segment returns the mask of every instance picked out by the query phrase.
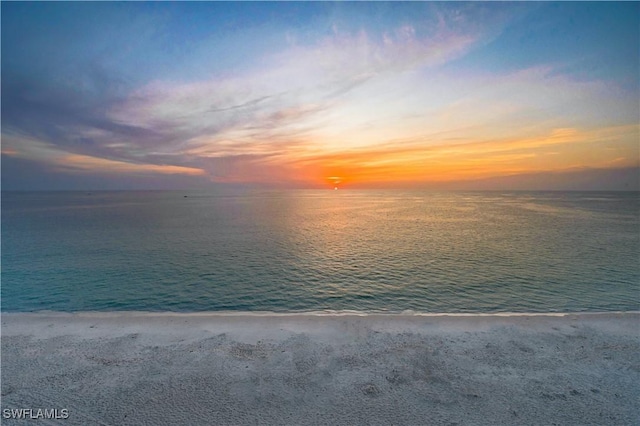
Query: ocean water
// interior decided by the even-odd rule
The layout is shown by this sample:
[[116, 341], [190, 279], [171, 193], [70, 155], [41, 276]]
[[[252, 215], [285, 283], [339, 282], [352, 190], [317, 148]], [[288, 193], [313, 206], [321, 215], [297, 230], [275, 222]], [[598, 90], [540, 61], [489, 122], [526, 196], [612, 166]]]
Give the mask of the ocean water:
[[139, 191], [107, 192], [2, 192], [1, 279], [2, 311], [38, 311], [137, 310], [148, 311], [311, 311], [326, 310], [450, 312], [462, 313], [499, 312], [627, 311], [640, 309], [640, 206], [638, 193], [560, 192], [429, 192], [320, 190], [258, 191], [227, 192]]

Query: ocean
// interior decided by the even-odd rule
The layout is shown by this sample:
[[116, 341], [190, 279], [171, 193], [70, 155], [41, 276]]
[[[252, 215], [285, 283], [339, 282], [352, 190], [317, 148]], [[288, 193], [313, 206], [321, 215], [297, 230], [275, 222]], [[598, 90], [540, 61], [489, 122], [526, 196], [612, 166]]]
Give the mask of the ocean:
[[640, 200], [638, 192], [466, 192], [366, 191], [342, 190], [300, 190], [51, 192], [2, 192], [1, 214], [1, 308], [3, 312], [34, 311], [267, 311], [276, 312], [331, 311], [463, 313], [612, 311], [640, 310]]

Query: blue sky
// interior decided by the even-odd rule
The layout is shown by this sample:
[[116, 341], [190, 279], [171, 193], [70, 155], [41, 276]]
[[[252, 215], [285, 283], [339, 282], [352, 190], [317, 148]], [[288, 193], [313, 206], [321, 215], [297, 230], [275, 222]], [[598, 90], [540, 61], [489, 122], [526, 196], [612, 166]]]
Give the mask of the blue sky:
[[536, 189], [638, 189], [639, 53], [639, 3], [553, 3], [223, 2], [123, 2], [31, 3], [4, 2], [2, 6], [2, 189], [56, 189], [201, 188], [229, 184], [283, 187], [468, 187], [523, 188], [523, 180]]

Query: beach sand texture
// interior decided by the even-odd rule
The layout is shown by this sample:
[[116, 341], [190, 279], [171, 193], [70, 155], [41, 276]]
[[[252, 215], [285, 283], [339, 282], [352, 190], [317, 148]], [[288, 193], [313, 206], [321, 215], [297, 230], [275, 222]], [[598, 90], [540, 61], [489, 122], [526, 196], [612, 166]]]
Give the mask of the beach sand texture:
[[[640, 425], [640, 313], [541, 315], [370, 315], [254, 314], [163, 314], [127, 313], [2, 313], [2, 410], [28, 408], [69, 410], [67, 420], [39, 420], [37, 424], [96, 425], [165, 425], [186, 424], [243, 425], [247, 424], [300, 425], [314, 424], [339, 425], [379, 424], [384, 425]], [[2, 424], [36, 424], [31, 420], [2, 419]]]

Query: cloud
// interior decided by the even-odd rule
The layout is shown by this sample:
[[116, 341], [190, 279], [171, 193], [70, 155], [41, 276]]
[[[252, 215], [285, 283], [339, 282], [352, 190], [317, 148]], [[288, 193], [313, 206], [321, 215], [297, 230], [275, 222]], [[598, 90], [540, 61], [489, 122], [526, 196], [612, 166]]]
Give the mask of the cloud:
[[170, 165], [144, 164], [137, 164], [120, 161], [104, 159], [85, 155], [70, 154], [59, 157], [56, 161], [58, 165], [68, 169], [96, 172], [123, 173], [132, 173], [136, 174], [141, 173], [168, 174], [201, 175], [206, 174], [202, 169]]
[[470, 46], [474, 40], [468, 35], [452, 35], [435, 39], [418, 39], [412, 27], [405, 26], [377, 41], [363, 31], [353, 34], [342, 34], [330, 36], [311, 46], [294, 46], [263, 61], [263, 68], [231, 77], [219, 77], [208, 80], [189, 83], [153, 82], [137, 90], [126, 99], [110, 107], [106, 115], [111, 121], [126, 128], [145, 129], [151, 134], [160, 133], [163, 138], [138, 138], [135, 148], [145, 152], [163, 152], [167, 154], [180, 154], [190, 158], [194, 156], [217, 157], [237, 154], [241, 152], [277, 155], [282, 153], [283, 148], [290, 148], [327, 125], [331, 110], [350, 102], [346, 98], [350, 92], [365, 86], [379, 75], [399, 73], [417, 67], [434, 66], [454, 57]]
[[202, 169], [164, 164], [137, 163], [115, 160], [80, 154], [71, 154], [45, 142], [28, 137], [10, 136], [4, 136], [2, 154], [11, 157], [33, 160], [44, 162], [52, 166], [54, 170], [63, 170], [71, 172], [89, 172], [103, 174], [166, 174], [175, 175], [179, 174], [196, 176], [206, 174]]
[[[246, 67], [224, 74], [224, 57], [216, 72], [201, 80], [156, 79], [126, 91], [119, 75], [98, 67], [85, 67], [78, 84], [56, 85], [53, 79], [44, 83], [13, 73], [3, 74], [3, 153], [11, 157], [38, 161], [68, 173], [154, 174], [208, 177], [216, 182], [301, 182], [314, 185], [329, 176], [344, 177], [346, 182], [447, 180], [540, 170], [544, 167], [563, 169], [577, 165], [629, 165], [638, 157], [632, 141], [638, 136], [637, 122], [638, 106], [626, 100], [614, 85], [600, 81], [579, 81], [557, 72], [552, 63], [499, 74], [456, 66], [456, 61], [495, 38], [513, 15], [493, 6], [429, 4], [430, 17], [414, 16], [397, 24], [348, 28], [336, 23], [328, 33], [308, 38], [290, 29], [283, 33], [284, 51], [266, 51], [246, 59]], [[195, 51], [205, 50], [206, 46], [197, 45]], [[597, 159], [588, 150], [600, 153]]]
[[[308, 171], [318, 182], [327, 176], [340, 176], [345, 183], [357, 185], [386, 182], [396, 182], [400, 184], [411, 182], [439, 182], [482, 178], [521, 173], [529, 173], [554, 169], [558, 171], [584, 167], [586, 163], [591, 167], [628, 167], [639, 164], [637, 141], [640, 136], [638, 124], [606, 128], [588, 129], [558, 128], [533, 136], [512, 136], [500, 139], [472, 139], [452, 142], [447, 140], [437, 141], [440, 135], [433, 135], [427, 144], [418, 139], [411, 141], [405, 140], [400, 143], [390, 143], [373, 148], [350, 149], [301, 158], [292, 158], [289, 167]], [[615, 148], [609, 152], [601, 149], [594, 150], [594, 144], [608, 144]], [[598, 158], [591, 158], [596, 151]]]

